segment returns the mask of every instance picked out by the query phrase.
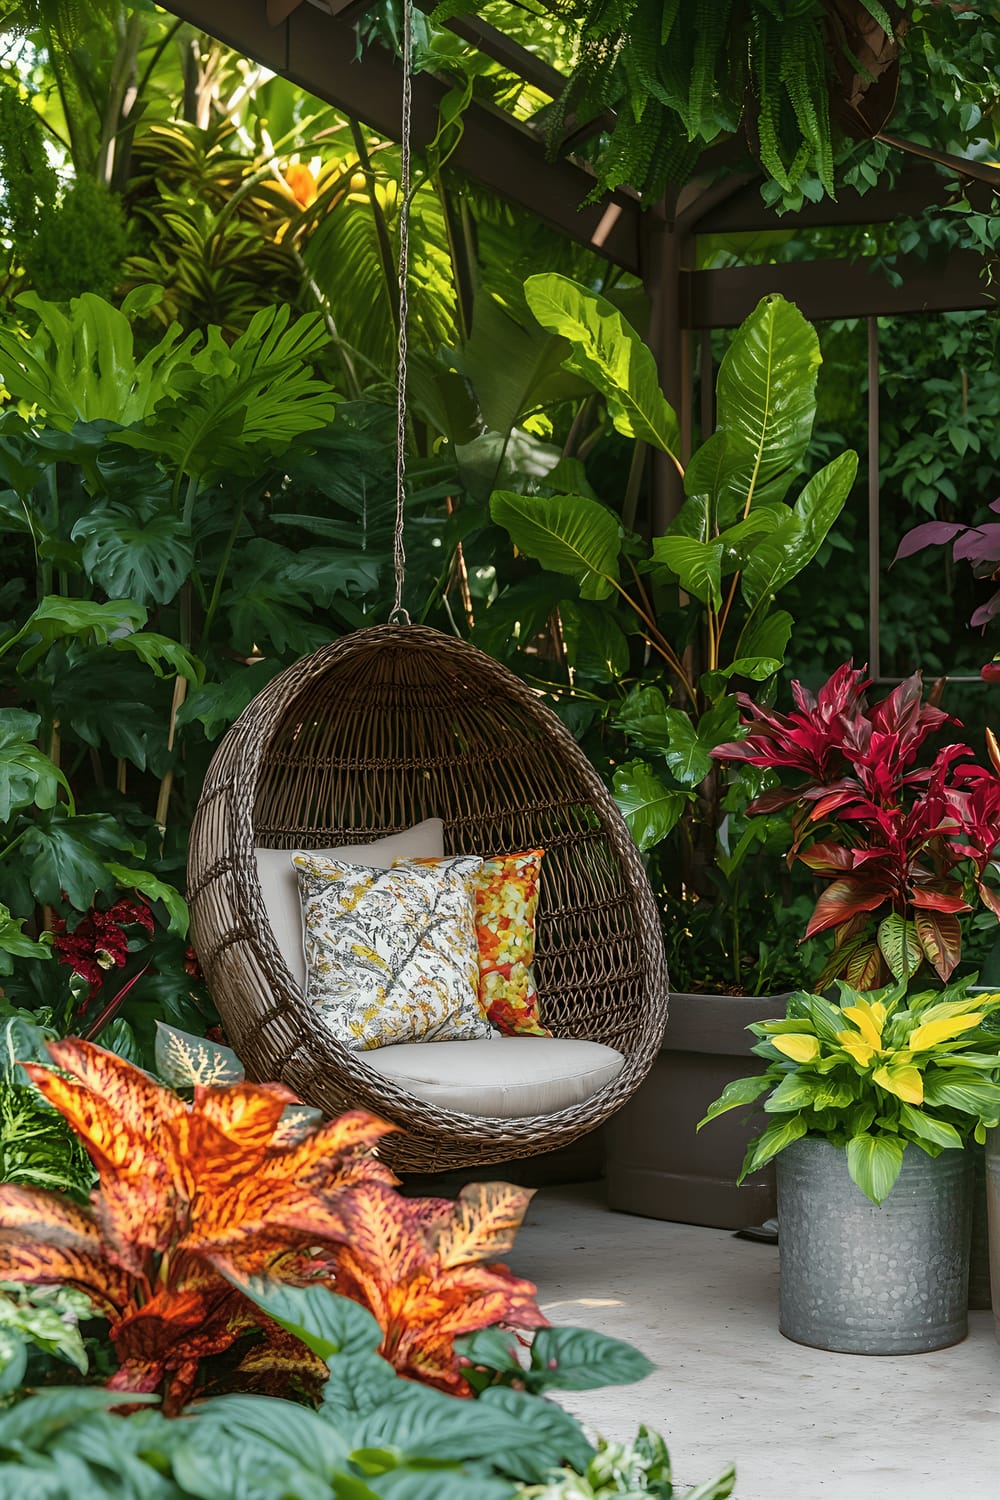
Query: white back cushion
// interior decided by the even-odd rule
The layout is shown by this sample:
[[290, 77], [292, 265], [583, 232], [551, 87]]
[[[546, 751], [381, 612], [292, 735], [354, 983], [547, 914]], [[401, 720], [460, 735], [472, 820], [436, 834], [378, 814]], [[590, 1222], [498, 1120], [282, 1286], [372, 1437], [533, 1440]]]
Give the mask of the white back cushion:
[[[278, 948], [300, 989], [305, 987], [306, 969], [303, 951], [303, 920], [296, 876], [292, 863], [293, 849], [278, 850], [259, 847], [255, 849], [258, 877], [263, 901]], [[408, 829], [368, 843], [308, 851], [318, 855], [380, 869], [390, 869], [395, 859], [443, 858], [443, 820], [430, 818]]]

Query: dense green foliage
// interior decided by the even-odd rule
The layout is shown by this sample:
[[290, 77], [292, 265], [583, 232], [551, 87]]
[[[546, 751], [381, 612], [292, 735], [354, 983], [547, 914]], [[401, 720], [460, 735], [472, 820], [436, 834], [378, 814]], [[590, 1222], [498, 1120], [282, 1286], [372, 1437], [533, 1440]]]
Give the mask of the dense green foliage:
[[[330, 1370], [317, 1411], [273, 1397], [249, 1394], [206, 1399], [183, 1419], [169, 1421], [135, 1395], [127, 1417], [109, 1410], [121, 1399], [106, 1391], [62, 1386], [26, 1393], [0, 1413], [0, 1482], [20, 1487], [30, 1467], [33, 1484], [53, 1500], [74, 1500], [83, 1492], [99, 1500], [215, 1500], [269, 1500], [293, 1494], [307, 1500], [503, 1500], [565, 1494], [567, 1477], [600, 1484], [597, 1495], [648, 1494], [667, 1500], [674, 1495], [666, 1446], [658, 1436], [641, 1429], [635, 1448], [593, 1443], [575, 1419], [544, 1396], [548, 1390], [582, 1389], [639, 1378], [649, 1367], [636, 1350], [585, 1330], [566, 1328], [546, 1330], [545, 1376], [532, 1391], [489, 1379], [492, 1353], [508, 1366], [513, 1356], [499, 1333], [493, 1350], [470, 1349], [470, 1356], [486, 1382], [477, 1401], [463, 1401], [401, 1379], [375, 1351], [380, 1330], [365, 1310], [333, 1293], [261, 1286], [255, 1291], [262, 1306], [315, 1350]], [[704, 1500], [722, 1500], [733, 1491], [732, 1469], [698, 1490]], [[629, 1474], [628, 1488], [615, 1481], [616, 1468]]]

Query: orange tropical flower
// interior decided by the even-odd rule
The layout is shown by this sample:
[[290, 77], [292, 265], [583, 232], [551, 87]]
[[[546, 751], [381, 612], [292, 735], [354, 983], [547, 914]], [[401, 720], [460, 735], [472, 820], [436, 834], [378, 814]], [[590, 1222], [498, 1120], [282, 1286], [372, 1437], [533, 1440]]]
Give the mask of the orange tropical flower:
[[[48, 1191], [0, 1185], [0, 1281], [70, 1284], [89, 1294], [109, 1325], [120, 1368], [108, 1384], [124, 1391], [162, 1391], [167, 1413], [178, 1412], [195, 1390], [204, 1358], [224, 1353], [246, 1335], [255, 1334], [238, 1368], [257, 1389], [266, 1389], [270, 1369], [276, 1388], [286, 1393], [294, 1360], [287, 1335], [232, 1283], [260, 1275], [301, 1284], [319, 1279], [372, 1308], [385, 1333], [382, 1351], [403, 1374], [461, 1387], [452, 1337], [501, 1319], [528, 1328], [541, 1322], [530, 1283], [515, 1280], [503, 1267], [477, 1265], [487, 1247], [506, 1248], [531, 1194], [493, 1184], [481, 1200], [478, 1230], [466, 1205], [398, 1197], [393, 1173], [372, 1154], [380, 1138], [396, 1128], [358, 1110], [302, 1133], [281, 1118], [296, 1097], [281, 1085], [196, 1086], [191, 1105], [119, 1057], [78, 1039], [49, 1044], [55, 1069], [26, 1063], [31, 1079], [80, 1136], [100, 1176], [88, 1210]], [[449, 1314], [448, 1324], [436, 1329], [424, 1303], [392, 1291], [409, 1288], [418, 1269]], [[306, 1389], [325, 1375], [325, 1366], [299, 1344], [298, 1379]]]

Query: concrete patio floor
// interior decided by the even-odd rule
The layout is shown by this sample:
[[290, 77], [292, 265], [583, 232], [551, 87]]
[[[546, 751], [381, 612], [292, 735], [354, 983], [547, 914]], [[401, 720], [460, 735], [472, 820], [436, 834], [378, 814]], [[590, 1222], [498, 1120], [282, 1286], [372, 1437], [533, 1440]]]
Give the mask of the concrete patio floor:
[[736, 1238], [731, 1233], [610, 1212], [604, 1203], [603, 1183], [540, 1188], [509, 1258], [512, 1269], [538, 1283], [540, 1305], [552, 1322], [590, 1327], [635, 1344], [657, 1365], [656, 1371], [639, 1384], [564, 1395], [563, 1404], [610, 1439], [632, 1438], [640, 1421], [660, 1430], [668, 1440], [678, 1486], [704, 1482], [735, 1460], [737, 1471], [736, 1500], [996, 1500], [1000, 1497], [1000, 1353], [989, 1312], [970, 1313], [970, 1335], [962, 1344], [925, 1355], [876, 1358], [820, 1352], [786, 1341], [777, 1331], [778, 1251], [772, 1246]]

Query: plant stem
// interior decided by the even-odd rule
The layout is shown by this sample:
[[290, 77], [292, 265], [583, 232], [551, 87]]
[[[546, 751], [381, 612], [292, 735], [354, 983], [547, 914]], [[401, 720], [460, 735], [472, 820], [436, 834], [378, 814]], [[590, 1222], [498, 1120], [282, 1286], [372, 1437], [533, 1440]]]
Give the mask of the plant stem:
[[242, 496], [237, 507], [214, 583], [212, 593], [207, 606], [200, 634], [200, 645], [202, 649], [209, 635], [212, 623], [219, 604], [227, 570], [232, 552], [242, 522], [245, 506]]
[[646, 612], [621, 585], [618, 581], [607, 575], [601, 574], [610, 582], [620, 595], [630, 606], [645, 626], [644, 637], [653, 650], [664, 659], [679, 679], [690, 702], [694, 705], [696, 701], [695, 692], [681, 661], [653, 621]]

